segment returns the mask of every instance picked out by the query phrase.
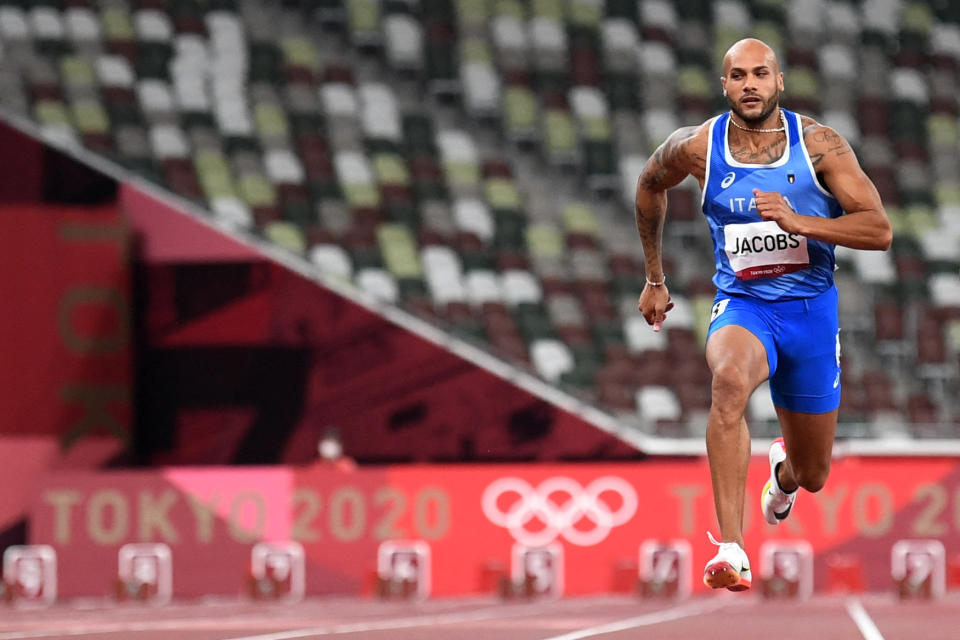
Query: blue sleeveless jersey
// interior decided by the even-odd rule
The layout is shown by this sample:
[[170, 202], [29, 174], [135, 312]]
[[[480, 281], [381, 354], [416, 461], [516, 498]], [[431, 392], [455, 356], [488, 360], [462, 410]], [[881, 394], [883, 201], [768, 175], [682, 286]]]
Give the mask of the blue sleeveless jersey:
[[702, 209], [708, 221], [714, 245], [716, 272], [713, 281], [720, 292], [736, 296], [749, 296], [765, 300], [782, 300], [814, 297], [832, 287], [835, 264], [834, 245], [784, 232], [772, 222], [763, 223], [756, 210], [752, 190], [781, 193], [797, 213], [834, 219], [844, 213], [834, 197], [819, 184], [802, 137], [801, 119], [798, 114], [782, 109], [789, 142], [781, 158], [769, 165], [743, 164], [733, 158], [727, 146], [730, 112], [715, 117], [710, 125], [707, 168], [704, 183]]

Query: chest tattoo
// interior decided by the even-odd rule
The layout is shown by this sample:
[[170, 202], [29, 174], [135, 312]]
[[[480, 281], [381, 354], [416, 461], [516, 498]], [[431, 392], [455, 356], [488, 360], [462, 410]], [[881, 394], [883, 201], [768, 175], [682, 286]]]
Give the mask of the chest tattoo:
[[747, 164], [770, 164], [780, 159], [783, 155], [786, 143], [786, 139], [780, 139], [773, 143], [756, 148], [746, 145], [742, 145], [738, 146], [730, 145], [730, 152], [736, 161]]

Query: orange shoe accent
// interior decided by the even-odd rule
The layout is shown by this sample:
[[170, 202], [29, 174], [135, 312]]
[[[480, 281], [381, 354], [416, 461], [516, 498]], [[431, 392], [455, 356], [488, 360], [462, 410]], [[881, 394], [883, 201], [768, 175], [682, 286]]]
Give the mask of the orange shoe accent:
[[727, 562], [719, 562], [714, 564], [709, 565], [705, 568], [703, 580], [705, 585], [713, 589], [726, 588], [731, 591], [744, 591], [750, 589], [752, 585], [752, 581], [744, 577], [739, 573]]

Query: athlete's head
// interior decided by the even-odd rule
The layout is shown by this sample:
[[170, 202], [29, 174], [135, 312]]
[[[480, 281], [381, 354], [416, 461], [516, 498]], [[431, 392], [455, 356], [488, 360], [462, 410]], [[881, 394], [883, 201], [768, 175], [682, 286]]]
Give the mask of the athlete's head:
[[724, 94], [729, 102], [731, 110], [745, 122], [758, 125], [768, 118], [777, 108], [780, 93], [783, 89], [783, 78], [775, 52], [765, 43], [752, 37], [735, 42], [725, 54], [723, 61], [723, 75], [721, 79]]

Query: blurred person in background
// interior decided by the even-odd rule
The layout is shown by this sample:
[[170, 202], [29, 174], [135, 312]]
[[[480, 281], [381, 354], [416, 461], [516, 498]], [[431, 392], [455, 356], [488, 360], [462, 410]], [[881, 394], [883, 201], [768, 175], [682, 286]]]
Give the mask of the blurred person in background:
[[351, 457], [344, 454], [343, 447], [340, 436], [339, 430], [333, 427], [330, 427], [325, 430], [323, 435], [317, 444], [319, 459], [320, 463], [343, 471], [350, 471], [355, 470], [357, 466], [355, 461]]
[[708, 221], [714, 245], [716, 293], [705, 350], [712, 377], [712, 398], [705, 438], [721, 541], [707, 534], [719, 550], [704, 568], [705, 585], [739, 592], [751, 587], [752, 575], [743, 540], [743, 504], [750, 453], [750, 435], [744, 417], [750, 395], [767, 379], [783, 435], [769, 447], [771, 475], [760, 496], [766, 522], [777, 524], [789, 515], [800, 487], [815, 493], [823, 487], [828, 477], [840, 399], [840, 352], [834, 247], [840, 245], [856, 249], [887, 250], [892, 242], [891, 226], [875, 186], [865, 174], [848, 142], [831, 128], [779, 106], [784, 81], [775, 52], [761, 40], [747, 39], [735, 43], [724, 56], [721, 87], [731, 109], [699, 125], [677, 129], [652, 155], [638, 177], [635, 213], [646, 265], [646, 282], [637, 307], [655, 331], [660, 331], [673, 305], [662, 268], [661, 243], [668, 190], [691, 174], [699, 181], [703, 195], [702, 209]]

